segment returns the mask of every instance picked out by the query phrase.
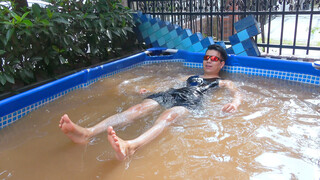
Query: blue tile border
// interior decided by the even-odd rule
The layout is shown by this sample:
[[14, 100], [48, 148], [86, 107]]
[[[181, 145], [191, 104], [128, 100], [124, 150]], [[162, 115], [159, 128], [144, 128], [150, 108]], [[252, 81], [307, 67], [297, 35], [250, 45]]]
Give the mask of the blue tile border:
[[184, 65], [185, 66], [191, 68], [203, 68], [203, 64], [201, 63], [186, 62], [185, 62]]
[[185, 62], [185, 59], [171, 59], [169, 60], [152, 60], [144, 61], [142, 65], [144, 65], [158, 63], [173, 62]]

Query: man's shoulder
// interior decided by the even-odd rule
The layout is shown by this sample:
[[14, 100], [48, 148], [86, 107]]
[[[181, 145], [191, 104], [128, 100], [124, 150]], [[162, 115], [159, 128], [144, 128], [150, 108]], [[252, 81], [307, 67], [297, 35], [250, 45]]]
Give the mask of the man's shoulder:
[[219, 86], [222, 87], [227, 86], [233, 84], [233, 81], [225, 79], [220, 79], [219, 82]]

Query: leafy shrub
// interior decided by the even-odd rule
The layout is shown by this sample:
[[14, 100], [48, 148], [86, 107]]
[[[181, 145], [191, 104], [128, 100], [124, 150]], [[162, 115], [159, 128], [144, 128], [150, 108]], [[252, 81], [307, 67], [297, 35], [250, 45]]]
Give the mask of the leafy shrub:
[[56, 1], [51, 1], [52, 5], [42, 8], [37, 4], [33, 4], [31, 8], [24, 8], [24, 11], [14, 12], [11, 8], [0, 6], [0, 57], [1, 61], [0, 70], [0, 81], [1, 87], [0, 92], [5, 90], [9, 83], [13, 84], [18, 81], [27, 84], [34, 82], [39, 80], [38, 74], [49, 77], [53, 76], [62, 69], [71, 69], [79, 66], [90, 65], [93, 60], [105, 60], [119, 47], [123, 45], [129, 46], [126, 40], [131, 32], [134, 24], [131, 14], [131, 10], [121, 5], [118, 0], [93, 0], [87, 1], [60, 0]]

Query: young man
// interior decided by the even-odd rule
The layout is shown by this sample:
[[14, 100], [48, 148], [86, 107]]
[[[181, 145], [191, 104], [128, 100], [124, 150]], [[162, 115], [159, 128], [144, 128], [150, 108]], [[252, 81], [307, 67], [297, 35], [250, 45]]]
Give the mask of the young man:
[[[62, 116], [59, 126], [64, 133], [73, 141], [76, 143], [85, 143], [92, 137], [100, 133], [107, 131], [108, 135], [108, 140], [115, 152], [116, 158], [119, 160], [123, 160], [127, 157], [134, 154], [137, 149], [153, 140], [159, 135], [172, 123], [183, 118], [189, 114], [189, 110], [199, 106], [204, 93], [208, 90], [217, 87], [225, 87], [230, 90], [233, 95], [233, 101], [225, 105], [221, 110], [225, 112], [235, 112], [240, 104], [242, 97], [238, 90], [230, 80], [220, 80], [219, 73], [223, 67], [227, 58], [227, 53], [221, 46], [215, 45], [209, 46], [203, 61], [204, 74], [201, 76], [190, 76], [187, 81], [187, 86], [179, 89], [170, 89], [165, 92], [156, 93], [149, 96], [141, 103], [134, 106], [121, 113], [113, 115], [94, 126], [89, 128], [84, 128], [77, 125], [72, 122], [67, 115]], [[159, 106], [164, 106], [166, 109], [157, 119], [153, 127], [135, 139], [126, 141], [118, 137], [113, 129], [113, 126], [129, 123], [153, 111], [153, 110]], [[139, 93], [146, 93], [147, 89], [142, 89]]]

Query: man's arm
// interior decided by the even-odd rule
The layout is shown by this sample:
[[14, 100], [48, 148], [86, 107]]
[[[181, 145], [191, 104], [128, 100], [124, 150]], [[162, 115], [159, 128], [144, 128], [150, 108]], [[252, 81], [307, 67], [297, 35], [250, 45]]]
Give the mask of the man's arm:
[[238, 108], [241, 103], [242, 99], [242, 95], [238, 89], [234, 84], [232, 81], [228, 80], [220, 80], [219, 85], [221, 87], [225, 87], [231, 92], [233, 96], [233, 100], [232, 102], [225, 105], [224, 106], [222, 109], [222, 111], [227, 112], [235, 112]]

